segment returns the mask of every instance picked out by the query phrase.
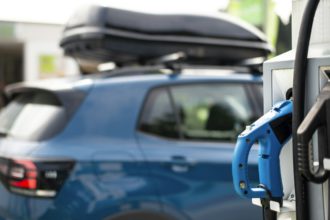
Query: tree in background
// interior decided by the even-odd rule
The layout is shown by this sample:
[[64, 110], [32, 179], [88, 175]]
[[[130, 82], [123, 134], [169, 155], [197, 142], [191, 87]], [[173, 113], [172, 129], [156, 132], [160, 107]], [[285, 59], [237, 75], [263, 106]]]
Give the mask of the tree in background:
[[291, 1], [281, 0], [230, 0], [229, 4], [226, 11], [230, 14], [240, 18], [255, 26], [265, 33], [269, 42], [271, 43], [276, 50], [276, 55], [287, 51], [291, 49], [291, 21], [290, 17], [291, 11]]

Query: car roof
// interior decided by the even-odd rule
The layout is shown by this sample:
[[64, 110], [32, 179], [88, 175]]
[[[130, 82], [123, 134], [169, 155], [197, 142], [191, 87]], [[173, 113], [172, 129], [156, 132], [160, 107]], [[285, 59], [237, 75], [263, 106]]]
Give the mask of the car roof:
[[123, 74], [102, 73], [92, 74], [84, 76], [69, 77], [67, 78], [52, 79], [18, 83], [10, 85], [6, 88], [7, 95], [11, 95], [15, 93], [20, 93], [32, 89], [45, 90], [53, 92], [67, 91], [70, 90], [77, 90], [88, 91], [93, 86], [113, 84], [146, 84], [150, 85], [167, 84], [186, 83], [218, 81], [229, 81], [254, 82], [261, 83], [262, 79], [260, 75], [243, 72], [237, 72], [236, 70], [226, 69], [186, 69], [178, 71], [156, 71], [144, 72], [143, 68], [140, 72], [137, 68], [135, 71], [128, 74], [122, 73]]
[[187, 69], [179, 72], [169, 73], [165, 73], [161, 74], [159, 73], [139, 74], [127, 76], [124, 75], [119, 77], [95, 78], [94, 81], [95, 86], [102, 84], [102, 85], [111, 83], [130, 84], [148, 84], [150, 85], [165, 84], [195, 83], [204, 82], [209, 83], [215, 81], [219, 82], [220, 81], [250, 82], [262, 83], [262, 78], [260, 75], [248, 73], [240, 73], [230, 70], [205, 69], [201, 70], [197, 69]]

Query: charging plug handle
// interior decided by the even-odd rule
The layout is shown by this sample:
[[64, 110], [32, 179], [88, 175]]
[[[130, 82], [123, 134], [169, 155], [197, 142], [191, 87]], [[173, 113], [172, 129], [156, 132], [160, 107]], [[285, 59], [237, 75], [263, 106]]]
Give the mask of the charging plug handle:
[[[301, 174], [308, 180], [315, 183], [323, 183], [328, 179], [329, 175], [328, 171], [325, 170], [323, 163], [324, 158], [328, 157], [329, 149], [328, 151], [329, 142], [329, 138], [330, 126], [328, 125], [330, 122], [330, 83], [328, 83], [324, 89], [323, 89], [318, 97], [316, 102], [310, 110], [301, 124], [298, 129], [297, 134], [297, 145], [298, 169]], [[313, 136], [316, 131], [318, 131], [318, 144], [319, 164], [318, 169], [314, 171], [312, 167], [313, 161], [312, 151], [309, 146]]]
[[[288, 100], [277, 104], [267, 113], [250, 126], [239, 135], [235, 149], [233, 158], [232, 169], [234, 188], [239, 195], [246, 198], [259, 198], [281, 200], [283, 196], [282, 182], [281, 179], [279, 155], [284, 144], [290, 139], [291, 135], [292, 101]], [[259, 187], [251, 188], [248, 176], [248, 159], [252, 145], [257, 142], [259, 143], [258, 161], [259, 179]]]

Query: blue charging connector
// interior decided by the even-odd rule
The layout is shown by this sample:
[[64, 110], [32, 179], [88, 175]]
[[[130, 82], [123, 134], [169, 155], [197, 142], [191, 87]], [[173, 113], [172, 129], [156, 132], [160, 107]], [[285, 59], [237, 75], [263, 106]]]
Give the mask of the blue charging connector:
[[[234, 186], [237, 193], [241, 196], [247, 198], [276, 199], [282, 199], [283, 195], [283, 190], [280, 169], [280, 162], [279, 157], [282, 148], [291, 137], [292, 111], [292, 100], [287, 100], [276, 104], [268, 113], [267, 113], [251, 125], [247, 126], [246, 130], [239, 135], [234, 153], [232, 165], [232, 171]], [[251, 188], [248, 176], [248, 158], [251, 148], [257, 141], [259, 143], [258, 162], [259, 178], [260, 184], [256, 188]]]

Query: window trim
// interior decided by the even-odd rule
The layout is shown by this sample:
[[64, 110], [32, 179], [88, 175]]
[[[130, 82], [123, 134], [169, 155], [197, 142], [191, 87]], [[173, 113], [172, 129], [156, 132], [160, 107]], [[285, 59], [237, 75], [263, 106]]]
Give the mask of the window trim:
[[[254, 112], [256, 112], [255, 116], [264, 114], [263, 113], [263, 99], [262, 101], [263, 95], [258, 92], [258, 88], [255, 87], [257, 87], [259, 83], [252, 83], [248, 85], [247, 86], [247, 93], [248, 97], [251, 101], [251, 104]], [[256, 98], [254, 94], [256, 94], [257, 97]], [[261, 106], [261, 109], [258, 107]]]
[[167, 86], [166, 89], [167, 92], [169, 97], [172, 110], [174, 113], [176, 123], [177, 131], [178, 129], [178, 134], [179, 138], [176, 140], [185, 140], [183, 133], [182, 128], [181, 126], [182, 122], [177, 106], [175, 104], [174, 98], [172, 93], [171, 88], [170, 86]]
[[[171, 88], [178, 86], [204, 85], [225, 84], [237, 84], [242, 86], [248, 99], [249, 106], [253, 110], [255, 110], [255, 101], [250, 100], [252, 99], [254, 100], [253, 95], [251, 98], [251, 92], [248, 91], [252, 84], [258, 84], [258, 82], [252, 81], [227, 80], [222, 80], [216, 81], [212, 81], [190, 82], [182, 82], [165, 84], [154, 86], [149, 88], [140, 107], [139, 115], [136, 123], [135, 130], [138, 133], [143, 133], [143, 134], [169, 141], [184, 142], [192, 142], [197, 143], [195, 142], [210, 143], [225, 143], [232, 144], [234, 143], [229, 141], [203, 140], [185, 139], [180, 125], [181, 121], [180, 115], [178, 113], [175, 107], [175, 103], [174, 98], [171, 91]], [[152, 133], [146, 132], [140, 130], [140, 126], [142, 119], [144, 110], [151, 94], [155, 89], [165, 89], [168, 94], [170, 99], [171, 107], [175, 115], [176, 126], [178, 127], [179, 135], [178, 133], [179, 138], [174, 138], [166, 137]], [[259, 83], [262, 84], [262, 82]]]
[[[160, 86], [156, 86], [149, 89], [145, 96], [141, 106], [140, 105], [140, 110], [139, 114], [135, 128], [135, 131], [139, 133], [142, 133], [150, 135], [154, 137], [156, 137], [168, 140], [181, 140], [182, 133], [179, 124], [179, 116], [175, 110], [174, 105], [175, 104], [171, 93], [170, 94], [169, 85], [162, 85]], [[143, 117], [144, 113], [144, 109], [148, 106], [151, 95], [153, 94], [155, 90], [159, 90], [158, 89], [162, 90], [166, 93], [170, 103], [170, 107], [174, 114], [175, 125], [178, 129], [178, 137], [180, 138], [175, 138], [167, 137], [152, 133], [147, 132], [140, 130], [141, 124]]]
[[262, 86], [261, 90], [262, 92], [260, 93], [259, 94], [258, 90], [261, 91], [256, 87], [258, 87], [259, 84], [257, 83], [253, 83], [255, 84], [251, 84], [252, 89], [254, 92], [254, 93], [258, 94], [259, 97], [256, 99], [255, 100], [256, 104], [256, 108], [258, 108], [258, 106], [261, 106], [261, 110], [259, 114], [262, 115], [263, 115], [264, 111], [264, 107], [263, 103], [264, 105], [263, 97], [263, 84], [261, 83], [260, 85]]

